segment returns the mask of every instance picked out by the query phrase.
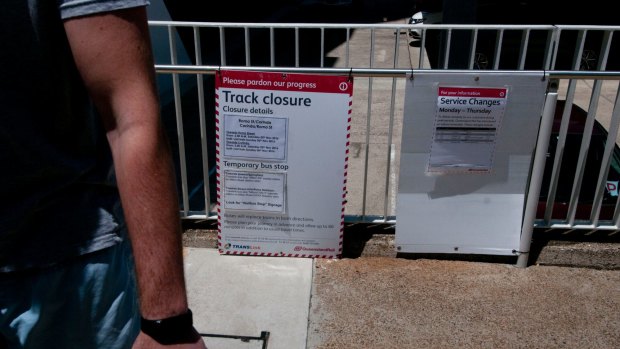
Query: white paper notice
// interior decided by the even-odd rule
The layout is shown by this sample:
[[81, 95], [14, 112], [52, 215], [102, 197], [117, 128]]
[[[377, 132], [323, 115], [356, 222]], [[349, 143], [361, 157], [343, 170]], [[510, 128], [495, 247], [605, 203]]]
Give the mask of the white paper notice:
[[497, 139], [497, 134], [505, 110], [508, 88], [451, 87], [440, 86], [438, 92], [434, 134], [430, 154], [428, 170], [432, 172], [450, 172], [455, 171], [478, 172], [486, 172], [491, 171]]
[[285, 181], [286, 175], [282, 173], [254, 172], [244, 171], [225, 171], [224, 178], [224, 191], [225, 195], [224, 206], [227, 209], [235, 209], [282, 213], [285, 209]]
[[224, 156], [259, 159], [286, 160], [287, 130], [287, 118], [263, 117], [258, 117], [235, 115], [224, 115]]

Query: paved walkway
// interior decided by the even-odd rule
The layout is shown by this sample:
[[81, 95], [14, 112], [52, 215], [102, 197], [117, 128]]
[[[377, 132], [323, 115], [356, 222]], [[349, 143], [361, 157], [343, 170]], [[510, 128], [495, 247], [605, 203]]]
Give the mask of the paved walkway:
[[620, 272], [549, 266], [531, 266], [524, 269], [504, 264], [458, 261], [428, 260], [408, 260], [380, 257], [372, 257], [335, 261], [317, 260], [309, 322], [308, 348], [574, 348], [620, 348]]
[[[611, 270], [535, 264], [526, 268], [518, 268], [511, 264], [493, 262], [428, 259], [407, 259], [375, 253], [358, 257], [335, 260], [277, 257], [221, 256], [211, 246], [213, 237], [199, 241], [199, 234], [186, 240], [186, 265], [190, 302], [195, 314], [197, 328], [203, 333], [210, 349], [265, 348], [273, 349], [388, 348], [589, 348], [614, 349], [620, 347], [620, 269]], [[607, 258], [620, 259], [620, 245], [608, 244]], [[569, 247], [561, 245], [568, 259], [571, 252]]]
[[[298, 258], [257, 257], [231, 255], [220, 255], [215, 249], [203, 248], [186, 248], [185, 252], [188, 292], [197, 330], [204, 335], [209, 349], [263, 348], [264, 343], [268, 344], [266, 348], [274, 349], [281, 348], [285, 349], [305, 348], [306, 343], [309, 305], [312, 280], [313, 260]], [[260, 338], [263, 332], [269, 332], [269, 338]]]

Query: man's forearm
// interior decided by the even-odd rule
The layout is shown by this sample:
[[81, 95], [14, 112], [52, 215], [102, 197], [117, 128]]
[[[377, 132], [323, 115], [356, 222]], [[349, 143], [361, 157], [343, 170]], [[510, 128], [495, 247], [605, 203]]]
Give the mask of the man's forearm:
[[159, 121], [159, 107], [154, 79], [152, 60], [144, 7], [73, 19], [64, 22], [67, 34], [80, 73], [103, 118], [114, 159], [116, 174], [135, 259], [142, 314], [146, 319], [161, 318], [182, 313], [187, 307], [183, 272], [181, 238], [178, 203], [170, 153]]
[[187, 307], [183, 274], [181, 233], [179, 217], [178, 198], [176, 194], [173, 170], [169, 152], [163, 145], [162, 136], [156, 137], [150, 135], [155, 131], [140, 125], [125, 131], [115, 141], [115, 165], [122, 202], [134, 251], [140, 296], [142, 315], [150, 319], [164, 318], [184, 311]]

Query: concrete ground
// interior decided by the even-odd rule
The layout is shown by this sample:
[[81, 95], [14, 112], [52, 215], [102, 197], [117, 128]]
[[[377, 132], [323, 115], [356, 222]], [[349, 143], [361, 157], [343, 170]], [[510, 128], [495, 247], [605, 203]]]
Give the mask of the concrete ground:
[[216, 251], [217, 232], [211, 227], [192, 226], [185, 230], [186, 264], [190, 301], [200, 330], [211, 349], [261, 348], [282, 349], [375, 348], [620, 348], [620, 246], [617, 234], [602, 233], [594, 236], [576, 236], [569, 233], [536, 231], [533, 239], [530, 264], [527, 268], [516, 268], [514, 260], [492, 256], [400, 255], [395, 253], [390, 228], [369, 229], [349, 228], [345, 230], [343, 259], [304, 259], [279, 257], [223, 256]]

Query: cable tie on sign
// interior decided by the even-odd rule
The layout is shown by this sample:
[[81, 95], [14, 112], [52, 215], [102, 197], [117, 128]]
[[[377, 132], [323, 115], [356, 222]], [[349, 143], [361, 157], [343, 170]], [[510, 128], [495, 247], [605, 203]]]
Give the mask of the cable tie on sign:
[[353, 79], [352, 74], [352, 69], [353, 69], [351, 66], [349, 73], [348, 80], [350, 83]]

